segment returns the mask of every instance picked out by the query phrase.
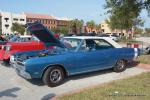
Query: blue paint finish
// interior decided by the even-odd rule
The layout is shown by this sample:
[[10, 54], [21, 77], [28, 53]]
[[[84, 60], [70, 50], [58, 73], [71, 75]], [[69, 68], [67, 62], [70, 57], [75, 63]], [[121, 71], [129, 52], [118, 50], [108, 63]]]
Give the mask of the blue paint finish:
[[94, 51], [80, 52], [65, 52], [62, 54], [50, 56], [42, 57], [38, 58], [34, 58], [26, 60], [26, 65], [25, 63], [26, 69], [26, 71], [30, 73], [32, 78], [41, 78], [43, 72], [45, 68], [49, 66], [50, 65], [54, 65], [56, 64], [64, 66], [64, 67], [70, 75], [72, 75], [78, 73], [93, 71], [105, 69], [110, 68], [114, 66], [118, 59], [124, 59], [128, 61], [128, 60], [133, 59], [134, 55], [134, 50], [129, 48], [122, 48], [118, 49], [114, 48], [116, 49], [110, 49], [98, 51]]
[[[123, 59], [127, 61], [132, 60], [134, 57], [134, 49], [132, 48], [111, 48], [107, 49], [96, 50], [84, 51], [69, 51], [69, 50], [61, 52], [62, 53], [51, 54], [47, 56], [41, 57], [35, 57], [30, 59], [24, 60], [25, 64], [24, 66], [26, 72], [30, 73], [31, 77], [34, 78], [41, 78], [43, 73], [46, 68], [52, 65], [62, 65], [65, 69], [67, 71], [68, 75], [73, 75], [75, 74], [88, 72], [112, 68], [119, 59]], [[34, 56], [38, 54], [40, 52], [44, 52], [42, 51], [32, 51], [34, 52], [19, 53], [15, 55], [17, 55], [26, 54]]]

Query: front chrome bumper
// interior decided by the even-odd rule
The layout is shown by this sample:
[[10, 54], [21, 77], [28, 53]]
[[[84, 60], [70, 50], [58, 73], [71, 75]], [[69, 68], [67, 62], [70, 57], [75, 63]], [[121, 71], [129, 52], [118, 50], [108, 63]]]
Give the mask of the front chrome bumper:
[[24, 66], [20, 65], [19, 65], [15, 62], [11, 63], [12, 66], [15, 70], [18, 75], [26, 79], [32, 79], [31, 75], [29, 74], [31, 73], [26, 72], [24, 68]]

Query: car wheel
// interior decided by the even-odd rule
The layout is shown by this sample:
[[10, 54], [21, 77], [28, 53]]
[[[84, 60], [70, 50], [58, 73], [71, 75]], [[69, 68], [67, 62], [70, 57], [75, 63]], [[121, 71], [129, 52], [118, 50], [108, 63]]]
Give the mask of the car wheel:
[[53, 87], [57, 86], [61, 84], [64, 78], [64, 72], [62, 68], [57, 66], [51, 66], [53, 67], [49, 67], [45, 72], [43, 76], [43, 80], [44, 84], [48, 85], [49, 87]]
[[9, 59], [7, 60], [3, 60], [2, 65], [7, 66], [11, 65], [10, 64]]
[[113, 69], [114, 69], [115, 72], [121, 72], [125, 70], [126, 70], [126, 61], [124, 60], [118, 60]]

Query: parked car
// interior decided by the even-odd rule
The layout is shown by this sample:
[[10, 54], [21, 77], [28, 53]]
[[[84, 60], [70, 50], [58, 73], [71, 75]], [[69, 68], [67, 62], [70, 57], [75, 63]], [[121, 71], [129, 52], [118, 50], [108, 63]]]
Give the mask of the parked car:
[[5, 39], [0, 39], [0, 50], [4, 44], [5, 45], [9, 42], [21, 42], [26, 41], [31, 38], [31, 36], [23, 35], [25, 36], [20, 35], [22, 36], [17, 36], [13, 35], [15, 36], [9, 35], [12, 36], [8, 39], [9, 38]]
[[150, 44], [149, 46], [145, 48], [145, 52], [146, 54], [150, 54]]
[[0, 48], [1, 50], [1, 46], [7, 43], [7, 40], [1, 37], [0, 38]]
[[117, 42], [119, 39], [119, 37], [115, 35], [107, 34], [102, 34], [98, 36], [103, 37], [108, 37]]
[[[10, 58], [11, 55], [17, 52], [22, 52], [36, 50], [43, 50], [49, 47], [51, 47], [51, 44], [50, 43], [54, 41], [56, 40], [54, 39], [58, 40], [55, 38], [49, 38], [53, 35], [49, 35], [45, 34], [45, 33], [50, 30], [47, 29], [45, 30], [41, 30], [43, 31], [38, 30], [38, 35], [41, 35], [42, 33], [42, 37], [40, 37], [40, 40], [37, 38], [36, 37], [37, 34], [35, 34], [31, 37], [32, 38], [28, 40], [24, 40], [25, 38], [23, 40], [23, 36], [19, 37], [17, 37], [10, 39], [10, 42], [6, 43], [8, 44], [3, 45], [1, 50], [0, 51], [0, 60], [4, 62], [4, 64], [9, 64]], [[46, 46], [44, 43], [44, 42], [48, 42]], [[15, 41], [16, 42], [11, 42], [11, 41]], [[35, 26], [34, 28], [36, 28]]]
[[[62, 42], [54, 41], [48, 41], [53, 37], [47, 38], [39, 38], [42, 37], [46, 37], [38, 31], [46, 31], [46, 32], [47, 36], [51, 34], [50, 32], [49, 32], [41, 25], [40, 29], [33, 30], [30, 28], [28, 28], [32, 30], [33, 34], [36, 34], [37, 38], [41, 39], [45, 39], [44, 44], [50, 43], [55, 47], [51, 49], [37, 51], [17, 53], [11, 56], [10, 60], [12, 65], [15, 69], [18, 74], [26, 79], [33, 79], [35, 78], [42, 79], [45, 84], [51, 87], [57, 86], [61, 84], [66, 76], [74, 75], [83, 73], [90, 72], [107, 69], [112, 68], [117, 72], [121, 72], [125, 70], [127, 62], [131, 61], [139, 55], [138, 49], [136, 48], [123, 48], [117, 43], [109, 38], [103, 37], [83, 36], [65, 37], [60, 41]], [[37, 25], [33, 25], [32, 27], [36, 26]]]

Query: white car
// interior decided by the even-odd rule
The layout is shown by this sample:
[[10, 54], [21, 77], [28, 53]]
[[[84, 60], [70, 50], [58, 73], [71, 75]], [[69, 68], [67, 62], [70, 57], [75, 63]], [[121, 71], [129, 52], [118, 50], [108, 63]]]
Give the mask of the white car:
[[110, 34], [103, 34], [99, 36], [102, 37], [108, 37], [115, 41], [118, 41], [120, 39], [118, 37]]

